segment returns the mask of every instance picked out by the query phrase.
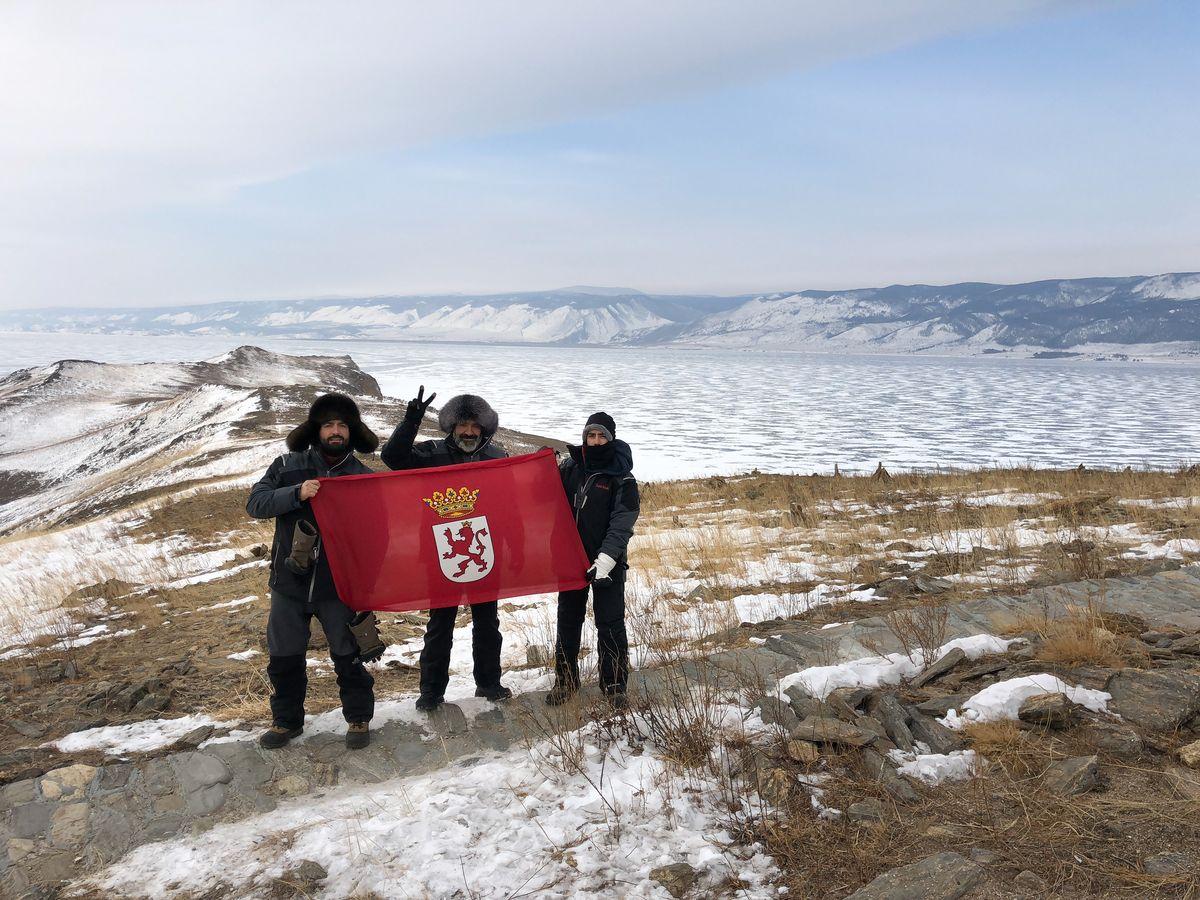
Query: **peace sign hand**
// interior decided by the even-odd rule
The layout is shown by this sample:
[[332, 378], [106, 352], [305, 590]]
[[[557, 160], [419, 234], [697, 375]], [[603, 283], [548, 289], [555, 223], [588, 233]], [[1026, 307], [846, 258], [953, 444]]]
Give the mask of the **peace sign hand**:
[[417, 397], [409, 401], [406, 410], [405, 418], [418, 423], [422, 421], [428, 408], [436, 396], [436, 392], [430, 394], [428, 398], [424, 398], [424, 386], [420, 385]]

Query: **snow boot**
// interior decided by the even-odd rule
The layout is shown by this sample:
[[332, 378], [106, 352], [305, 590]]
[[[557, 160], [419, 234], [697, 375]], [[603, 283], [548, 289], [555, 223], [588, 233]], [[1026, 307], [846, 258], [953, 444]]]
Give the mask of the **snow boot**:
[[416, 706], [417, 710], [425, 712], [432, 712], [439, 708], [445, 700], [442, 696], [437, 696], [421, 694], [416, 701]]
[[313, 552], [318, 539], [318, 533], [316, 527], [307, 521], [301, 520], [296, 523], [293, 535], [292, 549], [290, 554], [284, 561], [285, 567], [294, 574], [303, 576], [309, 573], [312, 563]]
[[501, 684], [497, 684], [493, 686], [477, 687], [475, 694], [476, 697], [482, 697], [492, 702], [501, 702], [512, 698], [513, 695], [511, 690]]
[[369, 745], [370, 741], [369, 722], [349, 722], [345, 738], [345, 746], [351, 750], [363, 749]]
[[281, 725], [273, 725], [260, 736], [258, 741], [259, 745], [266, 749], [278, 749], [284, 746], [303, 732], [303, 728], [291, 729]]
[[576, 687], [568, 681], [557, 679], [555, 683], [544, 699], [547, 705], [554, 706], [562, 705], [569, 701], [576, 693]]
[[377, 660], [382, 656], [387, 646], [382, 640], [378, 631], [378, 620], [373, 610], [356, 614], [350, 621], [347, 626], [356, 641], [358, 648], [357, 658], [359, 662], [365, 663]]

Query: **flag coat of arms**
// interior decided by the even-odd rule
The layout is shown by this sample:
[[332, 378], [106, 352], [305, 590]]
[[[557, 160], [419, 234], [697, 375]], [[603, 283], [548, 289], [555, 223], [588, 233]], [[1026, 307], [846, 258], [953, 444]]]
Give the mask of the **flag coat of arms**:
[[527, 455], [452, 466], [323, 479], [320, 490], [311, 502], [321, 535], [321, 544], [342, 601], [353, 610], [406, 611], [492, 601], [517, 596], [582, 588], [589, 563], [580, 540], [551, 449]]

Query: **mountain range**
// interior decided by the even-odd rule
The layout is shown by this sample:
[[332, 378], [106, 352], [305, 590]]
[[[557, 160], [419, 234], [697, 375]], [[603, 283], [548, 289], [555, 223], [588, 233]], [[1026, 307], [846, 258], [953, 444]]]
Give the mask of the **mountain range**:
[[59, 331], [150, 334], [224, 334], [253, 337], [449, 341], [571, 345], [661, 345], [830, 352], [888, 352], [978, 355], [1125, 357], [1149, 355], [1200, 359], [1200, 273], [1175, 273], [1162, 275], [1050, 280], [1008, 285], [969, 282], [945, 286], [903, 285], [842, 291], [805, 291], [733, 296], [647, 294], [633, 289], [578, 286], [550, 291], [479, 295], [436, 295], [223, 302], [184, 306], [125, 308], [60, 308], [0, 311], [0, 330], [11, 332]]

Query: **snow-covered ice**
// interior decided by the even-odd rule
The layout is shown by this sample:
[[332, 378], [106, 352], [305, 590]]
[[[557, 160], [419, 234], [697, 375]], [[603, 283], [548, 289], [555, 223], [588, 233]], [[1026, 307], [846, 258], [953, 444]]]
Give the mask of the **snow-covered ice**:
[[158, 719], [141, 721], [124, 725], [104, 726], [71, 733], [60, 739], [41, 745], [64, 753], [74, 753], [92, 750], [101, 750], [110, 755], [123, 755], [132, 753], [147, 752], [171, 745], [180, 738], [199, 727], [211, 725], [216, 728], [230, 728], [236, 723], [218, 721], [201, 714], [172, 719]]

